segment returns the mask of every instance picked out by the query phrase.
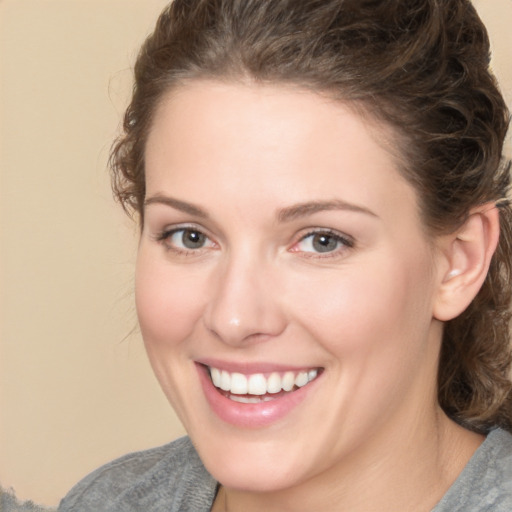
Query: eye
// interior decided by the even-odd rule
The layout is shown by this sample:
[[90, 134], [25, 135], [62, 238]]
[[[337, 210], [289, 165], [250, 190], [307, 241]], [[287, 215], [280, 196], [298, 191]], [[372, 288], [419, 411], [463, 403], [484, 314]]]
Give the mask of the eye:
[[193, 228], [179, 228], [164, 232], [157, 238], [161, 241], [163, 241], [168, 248], [181, 252], [192, 251], [215, 246], [214, 242], [208, 238], [205, 234], [198, 230]]
[[293, 252], [316, 253], [321, 254], [339, 251], [340, 249], [353, 247], [353, 241], [335, 232], [329, 231], [319, 231], [310, 233], [303, 237], [293, 248]]

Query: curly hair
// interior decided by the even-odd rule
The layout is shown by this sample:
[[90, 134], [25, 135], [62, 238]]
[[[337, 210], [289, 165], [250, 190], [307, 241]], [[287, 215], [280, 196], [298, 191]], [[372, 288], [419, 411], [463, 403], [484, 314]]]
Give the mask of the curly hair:
[[135, 212], [143, 225], [145, 188], [144, 149], [154, 113], [163, 96], [170, 90], [195, 79], [295, 84], [356, 106], [395, 129], [401, 173], [417, 191], [423, 222], [431, 235], [450, 232], [463, 224], [474, 207], [491, 201], [500, 209], [500, 241], [482, 289], [466, 311], [445, 325], [438, 372], [438, 394], [440, 405], [451, 418], [470, 429], [483, 433], [498, 425], [512, 431], [512, 384], [510, 380], [511, 352], [509, 334], [512, 262], [512, 210], [507, 199], [510, 166], [501, 155], [510, 115], [489, 68], [490, 54], [487, 32], [469, 0], [174, 0], [162, 13], [153, 32], [142, 46], [135, 67], [135, 81], [132, 100], [125, 114], [122, 136], [115, 142], [111, 154], [112, 183], [115, 196], [127, 212]]

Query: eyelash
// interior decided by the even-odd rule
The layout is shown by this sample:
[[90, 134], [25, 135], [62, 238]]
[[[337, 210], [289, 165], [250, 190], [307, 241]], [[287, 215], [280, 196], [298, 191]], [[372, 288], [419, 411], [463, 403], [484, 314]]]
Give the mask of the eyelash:
[[[299, 239], [293, 246], [291, 250], [293, 252], [301, 252], [304, 258], [328, 258], [339, 257], [341, 252], [345, 252], [346, 250], [354, 248], [355, 242], [353, 238], [331, 229], [323, 229], [319, 228], [308, 232]], [[314, 251], [301, 251], [294, 248], [309, 238], [312, 238], [316, 235], [321, 235], [333, 239], [336, 244], [340, 244], [334, 250], [323, 252], [325, 253]]]
[[[323, 229], [319, 228], [308, 232], [295, 242], [289, 252], [301, 253], [304, 258], [326, 258], [339, 257], [340, 253], [353, 248], [355, 245], [353, 238], [342, 234], [331, 229]], [[200, 229], [194, 226], [189, 226], [185, 225], [163, 230], [155, 237], [158, 242], [164, 245], [165, 249], [180, 255], [188, 256], [200, 253], [202, 249], [207, 249], [213, 246], [211, 245], [207, 247], [202, 246], [197, 248], [181, 248], [168, 242], [172, 237], [178, 233], [188, 231], [192, 233], [197, 233], [213, 244], [215, 243]], [[323, 252], [319, 251], [307, 251], [296, 249], [299, 244], [317, 235], [321, 235], [333, 240], [338, 246], [331, 250]]]
[[172, 228], [173, 229], [165, 229], [156, 236], [156, 240], [164, 246], [166, 250], [171, 251], [179, 255], [191, 256], [199, 253], [201, 249], [205, 249], [205, 247], [199, 247], [195, 249], [191, 248], [181, 248], [169, 242], [169, 241], [175, 234], [188, 231], [192, 233], [197, 233], [205, 238], [205, 240], [212, 240], [201, 230], [194, 226], [189, 226], [185, 225]]

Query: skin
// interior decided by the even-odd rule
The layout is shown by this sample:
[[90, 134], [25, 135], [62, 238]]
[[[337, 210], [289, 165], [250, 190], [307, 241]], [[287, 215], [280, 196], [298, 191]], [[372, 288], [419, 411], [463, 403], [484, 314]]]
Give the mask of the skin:
[[[360, 117], [354, 110], [312, 92], [282, 86], [196, 81], [169, 93], [159, 105], [146, 146], [147, 204], [137, 263], [136, 298], [139, 321], [151, 364], [163, 389], [186, 428], [208, 470], [222, 485], [212, 510], [274, 510], [427, 511], [433, 507], [451, 485], [483, 439], [448, 420], [436, 402], [436, 376], [442, 329], [441, 317], [451, 299], [445, 285], [453, 263], [472, 262], [461, 239], [431, 240], [421, 222], [415, 190], [400, 176], [395, 159], [381, 141], [393, 141], [392, 131]], [[234, 363], [253, 362], [324, 368], [303, 402], [278, 421], [261, 428], [243, 428], [226, 423], [212, 412], [202, 390], [195, 362], [206, 357]], [[321, 254], [315, 250], [311, 230], [335, 232], [335, 249]], [[205, 235], [203, 246], [191, 250], [183, 246], [183, 226]], [[282, 215], [298, 204], [326, 202], [332, 206], [318, 210], [295, 209], [295, 215]]]

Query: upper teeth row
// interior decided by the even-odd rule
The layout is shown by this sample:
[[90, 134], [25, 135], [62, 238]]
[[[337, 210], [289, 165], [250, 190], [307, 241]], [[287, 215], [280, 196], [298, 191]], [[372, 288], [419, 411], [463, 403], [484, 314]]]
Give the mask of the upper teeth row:
[[239, 373], [231, 373], [220, 369], [209, 367], [210, 373], [213, 384], [217, 387], [232, 394], [245, 395], [245, 394], [258, 395], [263, 395], [267, 393], [277, 393], [282, 390], [287, 391], [291, 391], [294, 386], [302, 387], [317, 377], [318, 373], [318, 369], [296, 372], [288, 371], [281, 375], [276, 372], [272, 373], [267, 377], [261, 373], [246, 375]]

